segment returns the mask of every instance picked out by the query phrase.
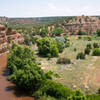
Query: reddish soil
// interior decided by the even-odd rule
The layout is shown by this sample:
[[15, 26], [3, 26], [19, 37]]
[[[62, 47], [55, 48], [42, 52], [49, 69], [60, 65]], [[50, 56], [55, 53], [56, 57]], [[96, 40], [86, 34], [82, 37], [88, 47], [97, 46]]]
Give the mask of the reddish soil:
[[97, 80], [100, 81], [100, 68], [98, 71], [98, 75], [97, 73], [98, 77], [97, 75]]
[[7, 78], [8, 74], [7, 73], [6, 67], [7, 63], [7, 54], [3, 54], [5, 55], [1, 55], [0, 58], [0, 100], [34, 100], [34, 98], [32, 97], [30, 97], [27, 95], [22, 91], [16, 88], [16, 86], [8, 81]]

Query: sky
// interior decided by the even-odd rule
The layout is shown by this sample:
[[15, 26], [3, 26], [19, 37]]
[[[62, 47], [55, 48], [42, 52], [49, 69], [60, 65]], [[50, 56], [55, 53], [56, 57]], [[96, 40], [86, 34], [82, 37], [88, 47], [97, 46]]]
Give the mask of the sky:
[[13, 17], [38, 17], [55, 16], [80, 16], [84, 14], [85, 15], [100, 15], [100, 0], [0, 0], [0, 16]]

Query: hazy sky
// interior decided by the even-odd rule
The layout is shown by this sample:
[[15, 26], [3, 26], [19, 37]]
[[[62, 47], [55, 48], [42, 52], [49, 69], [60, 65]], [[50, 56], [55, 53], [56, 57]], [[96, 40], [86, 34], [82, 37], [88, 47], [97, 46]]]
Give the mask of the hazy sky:
[[15, 17], [29, 17], [46, 16], [73, 16], [78, 15], [78, 16], [83, 14], [86, 15], [100, 15], [100, 0], [0, 0], [0, 16]]

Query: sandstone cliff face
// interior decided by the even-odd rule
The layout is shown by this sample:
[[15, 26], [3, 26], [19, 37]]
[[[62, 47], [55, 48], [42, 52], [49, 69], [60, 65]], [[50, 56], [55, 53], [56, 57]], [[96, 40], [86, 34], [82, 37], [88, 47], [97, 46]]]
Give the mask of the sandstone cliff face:
[[4, 25], [0, 25], [0, 54], [3, 53], [7, 52], [8, 50], [8, 46], [10, 46], [12, 41], [14, 41], [16, 43], [20, 44], [24, 42], [23, 36], [15, 31], [16, 30], [12, 30], [3, 26]]
[[71, 34], [76, 34], [80, 31], [79, 30], [86, 32], [87, 34], [91, 34], [96, 32], [98, 28], [99, 30], [100, 28], [100, 22], [99, 18], [95, 17], [85, 16], [82, 16], [74, 18], [67, 23], [65, 21], [63, 25], [61, 25], [65, 31], [66, 33]]

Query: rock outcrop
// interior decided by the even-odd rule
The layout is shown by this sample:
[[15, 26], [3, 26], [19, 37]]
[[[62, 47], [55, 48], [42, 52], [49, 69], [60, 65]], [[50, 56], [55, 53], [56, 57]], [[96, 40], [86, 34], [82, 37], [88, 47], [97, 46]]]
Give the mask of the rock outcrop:
[[77, 17], [76, 17], [71, 20], [67, 23], [66, 20], [63, 24], [59, 25], [64, 29], [66, 33], [71, 34], [77, 34], [79, 31], [80, 30], [87, 33], [87, 34], [91, 34], [96, 32], [98, 28], [99, 30], [100, 28], [100, 19], [96, 17], [84, 16], [79, 16]]
[[17, 43], [20, 44], [24, 42], [23, 36], [15, 31], [16, 30], [9, 29], [11, 28], [6, 28], [5, 26], [1, 25], [0, 26], [0, 54], [3, 53], [7, 52], [8, 50], [8, 46], [10, 46], [13, 40], [16, 44]]

